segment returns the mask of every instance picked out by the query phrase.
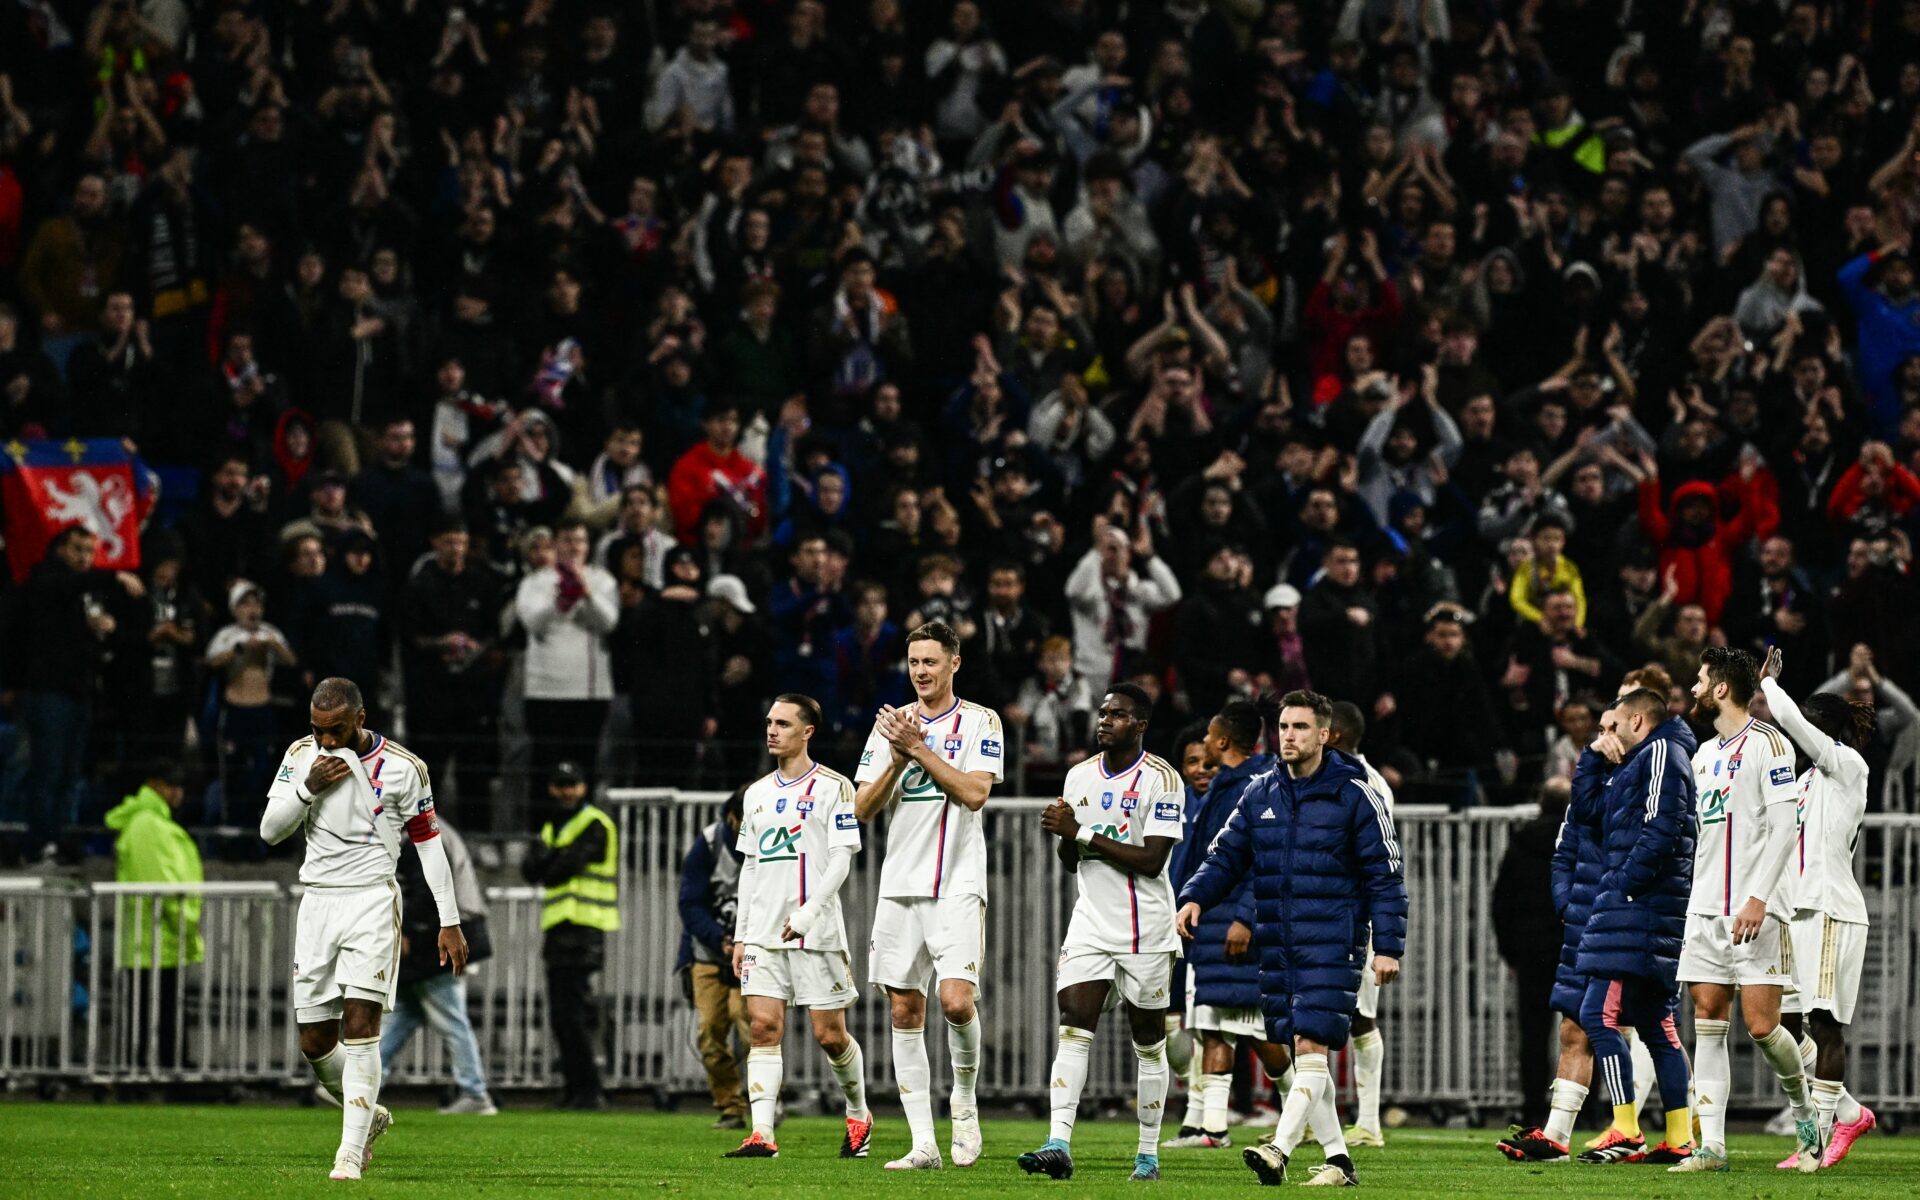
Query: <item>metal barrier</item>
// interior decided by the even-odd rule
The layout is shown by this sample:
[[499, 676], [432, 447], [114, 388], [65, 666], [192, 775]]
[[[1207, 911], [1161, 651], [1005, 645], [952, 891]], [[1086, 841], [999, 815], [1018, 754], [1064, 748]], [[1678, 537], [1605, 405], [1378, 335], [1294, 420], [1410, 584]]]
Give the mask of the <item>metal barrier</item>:
[[[80, 885], [32, 878], [0, 880], [0, 1081], [305, 1083], [286, 988], [298, 891], [272, 884]], [[1386, 1094], [1399, 1103], [1474, 1110], [1517, 1104], [1517, 1025], [1509, 973], [1494, 947], [1490, 909], [1495, 873], [1525, 809], [1459, 812], [1406, 805], [1397, 814], [1413, 907], [1405, 972], [1382, 996], [1381, 1024], [1387, 1039]], [[704, 1092], [693, 1013], [673, 968], [680, 940], [677, 898], [680, 861], [723, 802], [722, 794], [629, 789], [607, 798], [622, 833], [622, 931], [609, 939], [601, 1029], [609, 1085], [670, 1095]], [[1043, 1101], [1056, 1024], [1055, 962], [1074, 894], [1036, 820], [1043, 800], [996, 799], [985, 809], [990, 868], [981, 1095], [998, 1103]], [[1870, 815], [1856, 856], [1873, 922], [1861, 999], [1850, 1033], [1849, 1084], [1862, 1099], [1891, 1110], [1920, 1110], [1920, 1032], [1909, 1016], [1920, 1003], [1920, 899], [1920, 815]], [[493, 957], [472, 974], [468, 1004], [491, 1085], [505, 1090], [558, 1084], [545, 1008], [537, 888], [490, 888]], [[206, 962], [167, 969], [148, 957], [129, 962], [116, 941], [135, 911], [148, 926], [144, 946], [159, 940], [162, 906], [129, 903], [189, 894], [201, 896]], [[872, 826], [843, 892], [856, 979], [865, 980], [868, 927], [885, 847], [885, 821]], [[1135, 1069], [1122, 1024], [1110, 1017], [1098, 1040], [1086, 1095], [1095, 1102], [1131, 1096]], [[848, 1014], [879, 1096], [890, 1094], [892, 1070], [887, 1005], [871, 992]], [[831, 1096], [836, 1086], [803, 1021], [790, 1022], [787, 1082], [804, 1094]], [[1734, 1038], [1736, 1107], [1774, 1108], [1779, 1090], [1746, 1038]], [[443, 1046], [424, 1029], [390, 1070], [395, 1084], [441, 1082], [450, 1075]], [[946, 1078], [938, 1006], [930, 1006], [935, 1079]]]

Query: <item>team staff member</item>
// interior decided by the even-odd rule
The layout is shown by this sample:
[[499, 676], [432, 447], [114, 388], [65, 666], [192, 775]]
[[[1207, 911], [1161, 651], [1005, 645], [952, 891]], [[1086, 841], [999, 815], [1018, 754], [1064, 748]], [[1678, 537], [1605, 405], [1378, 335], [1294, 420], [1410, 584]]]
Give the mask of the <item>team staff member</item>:
[[[1263, 1005], [1269, 1036], [1293, 1041], [1295, 1078], [1272, 1141], [1245, 1150], [1243, 1158], [1264, 1184], [1284, 1183], [1288, 1158], [1312, 1125], [1328, 1157], [1311, 1182], [1320, 1186], [1356, 1185], [1357, 1178], [1340, 1129], [1328, 1059], [1330, 1048], [1346, 1042], [1364, 965], [1369, 965], [1383, 986], [1397, 976], [1405, 946], [1407, 902], [1399, 845], [1384, 800], [1371, 790], [1357, 761], [1327, 746], [1333, 703], [1318, 693], [1296, 690], [1282, 698], [1277, 730], [1268, 739], [1278, 748], [1283, 767], [1255, 779], [1181, 896], [1180, 932], [1190, 938], [1202, 911], [1225, 900], [1244, 877], [1253, 877]], [[1376, 950], [1371, 965], [1360, 958], [1370, 933]]]
[[560, 762], [549, 775], [548, 794], [554, 813], [521, 867], [527, 881], [546, 886], [542, 915], [549, 1021], [560, 1052], [566, 1087], [558, 1108], [597, 1111], [607, 1108], [594, 1048], [597, 1014], [591, 979], [603, 966], [605, 934], [619, 929], [617, 869], [619, 861], [618, 832], [610, 816], [587, 801], [588, 787], [583, 772], [573, 762]]

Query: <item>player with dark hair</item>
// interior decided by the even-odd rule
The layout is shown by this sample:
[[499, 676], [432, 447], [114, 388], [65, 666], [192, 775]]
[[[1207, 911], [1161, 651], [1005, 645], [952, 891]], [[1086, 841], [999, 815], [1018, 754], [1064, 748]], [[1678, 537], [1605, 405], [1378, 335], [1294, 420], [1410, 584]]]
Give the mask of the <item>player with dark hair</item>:
[[861, 822], [871, 821], [884, 810], [891, 814], [871, 942], [870, 979], [890, 995], [894, 1068], [913, 1143], [907, 1155], [885, 1164], [891, 1170], [941, 1169], [932, 1113], [931, 1072], [924, 1036], [927, 986], [937, 981], [953, 1070], [951, 1149], [956, 1166], [972, 1166], [982, 1147], [975, 1086], [981, 1052], [981, 1028], [976, 1009], [987, 900], [986, 847], [981, 814], [993, 785], [1003, 778], [1004, 748], [1000, 717], [993, 710], [958, 699], [952, 681], [961, 664], [958, 633], [944, 622], [932, 620], [907, 635], [907, 671], [918, 701], [910, 708], [881, 707], [857, 768], [856, 811]]
[[1074, 1173], [1070, 1145], [1080, 1095], [1088, 1074], [1093, 1037], [1101, 1014], [1124, 1003], [1139, 1070], [1136, 1106], [1139, 1135], [1132, 1180], [1159, 1179], [1158, 1143], [1168, 1085], [1165, 1034], [1173, 971], [1180, 944], [1174, 925], [1174, 892], [1165, 870], [1171, 853], [1184, 834], [1182, 782], [1172, 765], [1142, 748], [1153, 705], [1145, 690], [1128, 682], [1110, 687], [1097, 713], [1095, 740], [1099, 753], [1069, 770], [1061, 796], [1042, 813], [1041, 828], [1058, 839], [1059, 860], [1076, 876], [1077, 898], [1059, 958], [1058, 999], [1061, 1018], [1056, 1055], [1050, 1069], [1052, 1122], [1046, 1143], [1017, 1160], [1024, 1171], [1066, 1180]]
[[[1385, 1042], [1377, 1024], [1379, 989], [1368, 972], [1363, 972], [1352, 1023], [1352, 1039], [1356, 1093], [1356, 1122], [1344, 1132], [1349, 1146], [1380, 1147], [1385, 1145], [1380, 1113]], [[1359, 750], [1366, 731], [1366, 720], [1359, 707], [1348, 700], [1333, 704], [1328, 745], [1350, 755], [1364, 770], [1369, 785], [1381, 798], [1391, 814], [1395, 797], [1390, 786]], [[1372, 958], [1370, 944], [1366, 958]]]
[[1264, 1184], [1284, 1183], [1289, 1157], [1312, 1126], [1328, 1157], [1309, 1183], [1336, 1186], [1358, 1183], [1340, 1130], [1329, 1063], [1329, 1049], [1348, 1040], [1369, 931], [1377, 952], [1369, 965], [1382, 986], [1397, 976], [1405, 945], [1407, 902], [1398, 844], [1390, 814], [1354, 759], [1327, 746], [1333, 702], [1315, 692], [1297, 691], [1285, 695], [1268, 738], [1284, 765], [1255, 779], [1182, 893], [1177, 926], [1189, 938], [1202, 912], [1227, 899], [1248, 876], [1253, 880], [1262, 1001], [1269, 1036], [1292, 1041], [1296, 1076], [1272, 1140], [1244, 1151], [1243, 1158]]
[[1698, 798], [1698, 829], [1679, 980], [1689, 984], [1695, 1008], [1694, 1068], [1701, 1137], [1695, 1156], [1677, 1168], [1690, 1172], [1726, 1170], [1726, 1109], [1733, 1077], [1728, 1042], [1733, 991], [1739, 990], [1743, 1023], [1785, 1089], [1794, 1111], [1799, 1170], [1817, 1170], [1823, 1150], [1796, 1039], [1781, 1024], [1783, 989], [1793, 978], [1793, 955], [1787, 923], [1793, 916], [1790, 864], [1798, 832], [1796, 814], [1799, 797], [1793, 751], [1782, 732], [1751, 715], [1748, 708], [1760, 683], [1754, 658], [1743, 650], [1717, 646], [1705, 650], [1692, 691], [1694, 717], [1711, 723], [1715, 734], [1693, 754], [1691, 767]]
[[1812, 1079], [1810, 1088], [1825, 1150], [1819, 1166], [1833, 1167], [1847, 1156], [1854, 1141], [1877, 1125], [1874, 1113], [1851, 1096], [1843, 1083], [1846, 1058], [1845, 1032], [1858, 997], [1868, 938], [1868, 910], [1853, 868], [1853, 856], [1868, 801], [1869, 768], [1861, 752], [1875, 734], [1875, 709], [1833, 693], [1816, 693], [1798, 706], [1777, 682], [1785, 663], [1777, 645], [1769, 651], [1760, 685], [1773, 717], [1809, 758], [1812, 766], [1799, 777], [1799, 848], [1790, 865], [1793, 971], [1808, 1036], [1800, 1040], [1799, 1053]]

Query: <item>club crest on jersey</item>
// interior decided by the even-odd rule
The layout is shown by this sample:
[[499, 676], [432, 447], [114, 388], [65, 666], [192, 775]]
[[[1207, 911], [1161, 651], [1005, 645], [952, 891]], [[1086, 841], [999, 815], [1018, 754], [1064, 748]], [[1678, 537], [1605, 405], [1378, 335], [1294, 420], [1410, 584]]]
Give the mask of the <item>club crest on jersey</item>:
[[1120, 807], [1123, 812], [1132, 813], [1139, 805], [1139, 792], [1130, 790], [1122, 793], [1120, 800]]
[[1106, 810], [1112, 810], [1115, 798], [1111, 791], [1103, 793], [1101, 801], [1101, 807]]
[[787, 802], [787, 797], [780, 797], [775, 800], [774, 809], [776, 813], [784, 813]]
[[814, 810], [814, 800], [810, 797], [801, 797], [795, 804], [796, 812], [801, 816], [808, 816]]
[[1712, 774], [1717, 777], [1720, 773], [1722, 763], [1718, 760], [1714, 760]]
[[964, 746], [964, 738], [957, 736], [950, 736], [944, 739], [943, 747], [945, 752], [950, 756], [957, 754]]
[[1736, 753], [1727, 760], [1727, 773], [1730, 778], [1735, 774], [1742, 764], [1743, 753]]

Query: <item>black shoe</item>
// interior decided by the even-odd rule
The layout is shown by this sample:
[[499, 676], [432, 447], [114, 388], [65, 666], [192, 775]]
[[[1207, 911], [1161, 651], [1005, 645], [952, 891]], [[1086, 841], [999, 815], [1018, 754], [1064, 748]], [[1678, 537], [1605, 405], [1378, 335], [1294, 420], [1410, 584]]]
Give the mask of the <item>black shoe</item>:
[[1517, 1125], [1509, 1128], [1508, 1136], [1497, 1143], [1497, 1148], [1513, 1161], [1554, 1163], [1568, 1161], [1570, 1147], [1551, 1141], [1541, 1128], [1535, 1127], [1523, 1129]]
[[1070, 1152], [1057, 1149], [1043, 1148], [1020, 1155], [1017, 1161], [1019, 1166], [1028, 1174], [1045, 1174], [1056, 1180], [1066, 1180], [1072, 1178], [1073, 1164]]
[[757, 1132], [752, 1134], [735, 1150], [727, 1152], [723, 1157], [732, 1158], [778, 1158], [778, 1147]]

